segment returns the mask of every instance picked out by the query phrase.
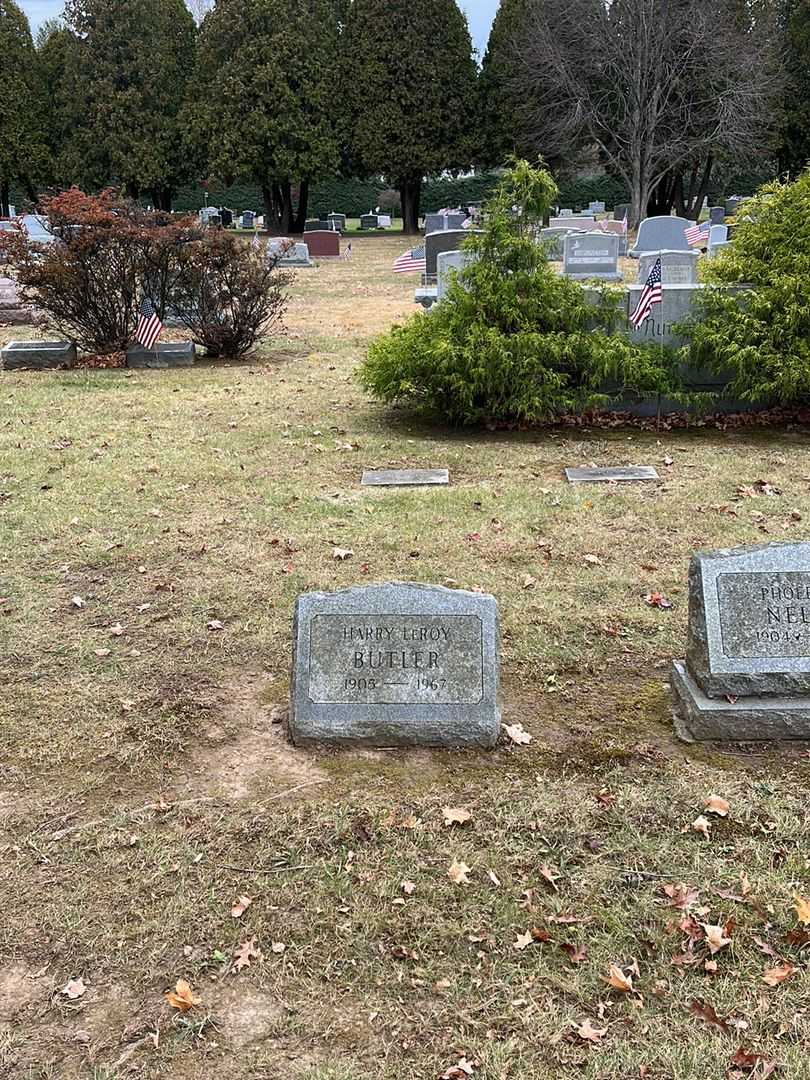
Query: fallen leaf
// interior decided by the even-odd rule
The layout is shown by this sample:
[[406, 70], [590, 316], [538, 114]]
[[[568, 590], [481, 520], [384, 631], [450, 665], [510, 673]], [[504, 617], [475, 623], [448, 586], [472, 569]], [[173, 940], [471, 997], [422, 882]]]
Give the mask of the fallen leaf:
[[591, 1023], [589, 1019], [585, 1019], [577, 1028], [575, 1025], [575, 1032], [578, 1037], [584, 1041], [589, 1042], [597, 1045], [607, 1033], [607, 1028], [599, 1029], [594, 1027]]
[[475, 1067], [466, 1057], [461, 1057], [457, 1064], [447, 1069], [441, 1076], [440, 1080], [459, 1080], [472, 1075]]
[[492, 883], [496, 887], [501, 887], [501, 882], [495, 873], [495, 872], [488, 868], [487, 874]]
[[692, 906], [697, 900], [699, 896], [699, 892], [697, 888], [689, 887], [684, 882], [663, 885], [662, 890], [670, 899], [672, 906], [681, 910], [685, 910]]
[[598, 555], [592, 553], [588, 553], [583, 556], [583, 561], [590, 565], [602, 565], [602, 562]]
[[539, 873], [543, 878], [551, 887], [554, 891], [558, 891], [556, 883], [557, 876], [549, 866], [545, 863], [542, 863], [539, 869]]
[[201, 1003], [201, 999], [195, 995], [187, 980], [179, 979], [176, 984], [175, 990], [166, 992], [165, 997], [171, 1007], [175, 1008], [184, 1013], [189, 1011]]
[[713, 1007], [697, 998], [688, 1006], [688, 1011], [709, 1025], [715, 1027], [724, 1032], [729, 1032], [728, 1024], [726, 1020], [720, 1018]]
[[628, 993], [633, 991], [632, 978], [626, 975], [621, 968], [614, 964], [609, 965], [609, 976], [603, 977], [604, 981], [613, 988], [622, 992]]
[[245, 968], [250, 966], [252, 960], [259, 960], [263, 957], [261, 951], [256, 944], [256, 938], [254, 937], [240, 943], [234, 953], [234, 965], [237, 971], [241, 971]]
[[706, 817], [701, 814], [692, 824], [692, 829], [703, 834], [708, 839], [710, 839], [710, 823]]
[[568, 956], [571, 963], [576, 964], [583, 962], [587, 958], [588, 954], [587, 948], [581, 944], [577, 945], [570, 943], [561, 943], [560, 947]]
[[470, 884], [468, 876], [472, 869], [464, 863], [454, 859], [447, 871], [448, 876], [453, 883], [457, 885], [466, 885]]
[[653, 591], [645, 596], [645, 600], [648, 605], [664, 610], [670, 610], [673, 606], [672, 602], [663, 594], [657, 591]]
[[111, 636], [122, 636], [124, 632], [124, 627], [120, 624], [116, 624], [110, 628], [110, 632]]
[[87, 989], [83, 981], [82, 976], [74, 979], [69, 979], [60, 992], [71, 1000], [75, 1000], [83, 996]]
[[445, 807], [442, 811], [443, 818], [445, 826], [451, 826], [455, 824], [462, 825], [471, 820], [472, 816], [471, 812], [462, 808], [457, 808]]
[[344, 561], [354, 556], [354, 551], [350, 549], [338, 547], [334, 547], [333, 550], [332, 555], [335, 560]]
[[750, 1052], [740, 1047], [730, 1059], [729, 1063], [732, 1067], [748, 1070], [756, 1070], [756, 1078], [766, 1078], [772, 1074], [778, 1066], [776, 1061], [756, 1052]]
[[792, 975], [796, 968], [791, 963], [784, 963], [773, 968], [767, 969], [761, 978], [768, 986], [775, 987], [779, 985]]
[[271, 950], [274, 954], [279, 955], [283, 954], [286, 949], [286, 944], [281, 942], [273, 942], [271, 945]]
[[523, 934], [518, 934], [517, 938], [513, 945], [513, 949], [521, 951], [523, 950], [533, 943], [534, 939], [530, 930]]
[[81, 597], [77, 595], [72, 598], [72, 602], [73, 606], [79, 609], [85, 607], [85, 601]]
[[208, 630], [213, 631], [223, 631], [225, 628], [224, 624], [219, 620], [212, 620], [207, 623]]
[[542, 943], [549, 943], [552, 939], [550, 933], [542, 928], [534, 925], [531, 930], [531, 934], [534, 941]]
[[247, 909], [252, 903], [252, 898], [246, 895], [241, 895], [234, 904], [231, 910], [231, 914], [233, 918], [238, 919], [242, 916]]
[[100, 658], [105, 658], [112, 654], [110, 648], [99, 648], [94, 650], [95, 655]]
[[532, 735], [525, 731], [520, 723], [516, 723], [512, 725], [503, 725], [503, 729], [505, 733], [512, 742], [518, 745], [526, 745], [530, 743], [532, 739]]
[[731, 943], [731, 937], [726, 932], [729, 925], [727, 922], [724, 926], [719, 925], [707, 924], [701, 923], [710, 952], [712, 956]]
[[799, 922], [804, 926], [810, 925], [810, 901], [798, 894], [794, 894], [794, 904]]
[[530, 574], [526, 574], [523, 579], [522, 586], [526, 590], [534, 588], [536, 584], [536, 578]]
[[721, 817], [726, 817], [730, 809], [730, 805], [725, 799], [718, 795], [712, 795], [706, 800], [704, 808], [705, 812], [714, 814]]
[[414, 893], [416, 886], [412, 881], [406, 880], [402, 881], [400, 886], [403, 892], [408, 896], [412, 895]]
[[774, 948], [762, 939], [753, 934], [753, 941], [764, 954], [774, 959], [778, 959], [778, 954]]

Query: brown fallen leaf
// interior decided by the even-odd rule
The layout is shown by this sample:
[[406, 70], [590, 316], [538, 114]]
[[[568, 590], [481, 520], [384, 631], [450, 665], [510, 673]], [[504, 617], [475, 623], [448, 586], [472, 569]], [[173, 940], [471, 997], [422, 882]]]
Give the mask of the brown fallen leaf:
[[599, 1043], [607, 1033], [607, 1028], [600, 1029], [596, 1028], [591, 1024], [590, 1020], [586, 1018], [579, 1026], [574, 1025], [576, 1034], [581, 1040], [595, 1044]]
[[663, 610], [668, 610], [673, 608], [673, 604], [665, 595], [658, 591], [653, 591], [645, 596], [645, 602], [650, 606]]
[[454, 859], [447, 871], [447, 875], [454, 884], [468, 886], [470, 882], [468, 876], [472, 869], [464, 863]]
[[695, 831], [703, 834], [707, 840], [710, 839], [710, 822], [705, 816], [701, 815], [693, 821], [691, 828]]
[[544, 862], [539, 868], [539, 872], [541, 876], [554, 891], [558, 891], [556, 883], [557, 876], [552, 869]]
[[472, 817], [472, 813], [468, 810], [461, 808], [444, 807], [442, 813], [445, 826], [462, 825], [470, 821]]
[[531, 742], [532, 737], [529, 733], [525, 731], [520, 723], [516, 723], [512, 725], [503, 725], [503, 729], [508, 738], [514, 743], [518, 745], [526, 745]]
[[262, 959], [262, 953], [256, 944], [256, 937], [240, 942], [234, 953], [234, 966], [238, 973], [245, 968], [250, 966], [252, 960], [258, 960]]
[[542, 943], [549, 943], [552, 939], [550, 933], [541, 927], [535, 926], [531, 928], [531, 934], [534, 941]]
[[685, 910], [692, 906], [697, 900], [699, 896], [699, 892], [697, 888], [691, 887], [682, 882], [668, 884], [663, 886], [662, 890], [670, 899], [672, 906], [681, 910]]
[[689, 1012], [705, 1022], [710, 1026], [715, 1027], [724, 1032], [728, 1032], [729, 1028], [726, 1020], [719, 1017], [713, 1006], [698, 999], [696, 999], [690, 1003], [688, 1010]]
[[779, 985], [791, 976], [796, 968], [790, 963], [785, 962], [780, 965], [766, 970], [761, 979], [770, 987], [775, 987]]
[[725, 799], [718, 795], [710, 795], [705, 802], [704, 811], [707, 813], [711, 813], [721, 817], [726, 817], [730, 809], [730, 805]]
[[778, 955], [775, 949], [769, 944], [759, 937], [753, 934], [753, 940], [761, 952], [773, 959], [778, 959]]
[[461, 1080], [472, 1075], [476, 1065], [464, 1056], [462, 1056], [456, 1065], [449, 1068], [442, 1074], [440, 1080]]
[[730, 1059], [729, 1064], [735, 1068], [756, 1071], [757, 1078], [766, 1078], [772, 1074], [777, 1067], [777, 1062], [757, 1052], [750, 1052], [740, 1047]]
[[179, 979], [176, 984], [175, 990], [166, 992], [165, 996], [170, 1006], [177, 1009], [183, 1013], [190, 1011], [196, 1006], [200, 1004], [202, 999], [195, 995], [189, 983], [185, 980]]
[[720, 925], [714, 925], [701, 923], [710, 952], [712, 956], [731, 943], [731, 938], [726, 932], [730, 924]]
[[619, 966], [615, 964], [610, 964], [608, 976], [604, 976], [603, 979], [609, 986], [621, 992], [628, 993], [633, 991], [632, 977], [626, 975]]
[[232, 918], [239, 919], [253, 902], [252, 898], [246, 895], [241, 895], [237, 900], [232, 907], [231, 912]]
[[804, 926], [810, 925], [810, 901], [799, 894], [794, 894], [794, 904], [799, 922]]
[[71, 1000], [75, 1000], [83, 996], [86, 992], [86, 987], [81, 977], [69, 979], [60, 992]]
[[569, 959], [572, 964], [578, 964], [582, 962], [587, 958], [588, 954], [587, 948], [580, 944], [566, 943], [560, 943], [560, 948], [568, 955]]

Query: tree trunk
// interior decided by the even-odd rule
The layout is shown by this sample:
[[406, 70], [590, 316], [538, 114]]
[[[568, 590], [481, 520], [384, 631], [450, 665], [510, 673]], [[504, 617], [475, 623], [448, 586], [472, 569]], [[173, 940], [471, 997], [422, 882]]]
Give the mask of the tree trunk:
[[288, 234], [294, 230], [294, 220], [291, 185], [290, 181], [285, 181], [280, 185], [281, 203], [281, 231]]
[[171, 212], [173, 192], [169, 187], [163, 186], [156, 186], [152, 191], [153, 204], [155, 209], [166, 212]]
[[673, 175], [665, 174], [656, 184], [651, 193], [647, 206], [647, 216], [656, 216], [669, 215], [676, 203], [678, 193], [682, 186], [682, 178], [680, 174]]
[[688, 191], [684, 197], [683, 187], [681, 183], [681, 199], [677, 211], [684, 217], [697, 221], [705, 198], [707, 194], [713, 166], [713, 159], [710, 154], [706, 160], [699, 180], [700, 164], [699, 160], [695, 162], [691, 171]]
[[303, 233], [308, 213], [309, 183], [309, 179], [305, 179], [300, 182], [299, 187], [298, 205], [294, 228], [295, 233]]
[[5, 217], [9, 217], [9, 202], [10, 196], [9, 183], [5, 179], [0, 182], [0, 216]]
[[267, 185], [263, 185], [261, 190], [264, 208], [265, 227], [267, 231], [271, 231], [275, 228], [274, 215], [274, 206], [272, 190]]
[[399, 182], [399, 190], [402, 204], [403, 232], [407, 235], [415, 235], [419, 233], [419, 219], [421, 195], [422, 179], [421, 175], [410, 177]]

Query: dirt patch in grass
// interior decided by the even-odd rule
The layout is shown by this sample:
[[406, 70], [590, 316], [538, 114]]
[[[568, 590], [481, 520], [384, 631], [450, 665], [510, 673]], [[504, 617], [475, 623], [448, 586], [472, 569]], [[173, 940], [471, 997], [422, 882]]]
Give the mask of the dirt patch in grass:
[[305, 798], [307, 790], [328, 782], [328, 777], [312, 752], [295, 748], [286, 736], [286, 704], [268, 704], [278, 685], [257, 674], [230, 680], [217, 690], [207, 714], [208, 721], [202, 732], [208, 745], [193, 749], [183, 765], [183, 775], [176, 778], [174, 789], [180, 799], [199, 793], [215, 795], [231, 800], [274, 798], [288, 791], [291, 798], [300, 791]]

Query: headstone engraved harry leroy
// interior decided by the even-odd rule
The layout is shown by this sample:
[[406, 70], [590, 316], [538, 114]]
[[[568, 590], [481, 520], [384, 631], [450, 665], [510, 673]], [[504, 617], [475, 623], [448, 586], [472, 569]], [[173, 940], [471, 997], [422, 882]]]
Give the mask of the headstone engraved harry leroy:
[[679, 712], [678, 733], [692, 739], [771, 739], [810, 738], [810, 543], [787, 543], [719, 551], [694, 555], [690, 569], [690, 609], [686, 664], [674, 664], [673, 683]]
[[352, 588], [329, 594], [315, 593], [300, 595], [295, 608], [293, 672], [289, 729], [294, 743], [313, 741], [389, 746], [399, 745], [492, 746], [497, 740], [501, 723], [498, 708], [498, 619], [496, 602], [492, 596], [417, 584], [399, 583]]

